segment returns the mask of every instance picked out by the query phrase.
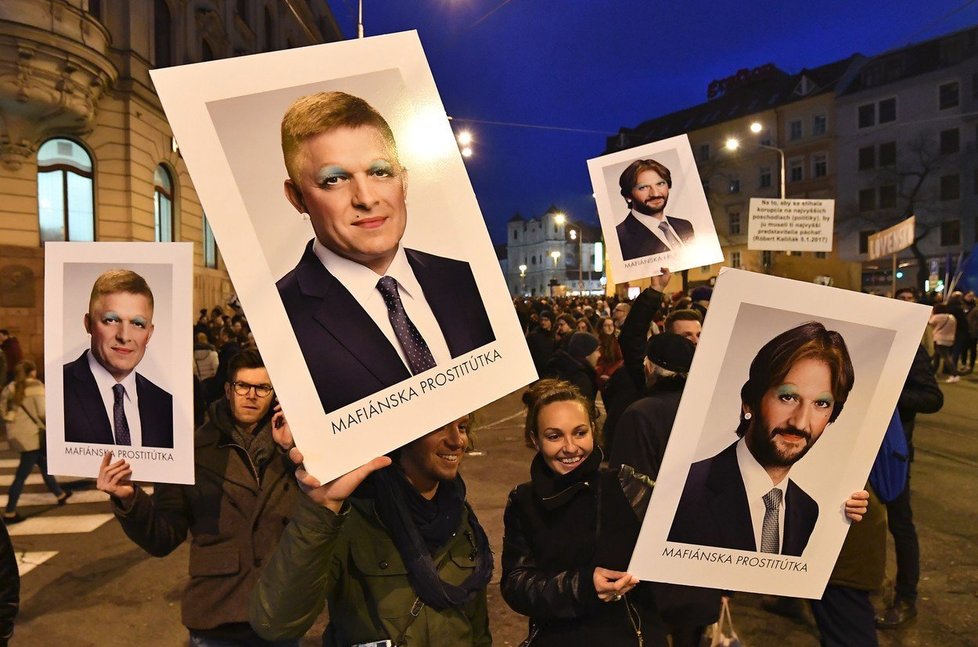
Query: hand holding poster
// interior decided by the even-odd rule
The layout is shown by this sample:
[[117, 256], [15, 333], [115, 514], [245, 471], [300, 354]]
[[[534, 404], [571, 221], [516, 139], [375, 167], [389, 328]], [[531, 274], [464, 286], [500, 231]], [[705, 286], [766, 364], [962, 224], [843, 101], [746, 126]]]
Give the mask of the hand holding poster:
[[190, 484], [194, 482], [193, 447], [192, 339], [190, 329], [193, 245], [189, 243], [48, 243], [45, 247], [45, 365], [47, 380], [46, 438], [49, 469], [52, 474], [96, 477], [103, 454], [108, 451], [131, 464], [135, 480]]
[[459, 153], [416, 34], [403, 33], [153, 71], [153, 78], [269, 371], [309, 471], [324, 482], [471, 411], [535, 378], [522, 333]]
[[820, 597], [849, 526], [842, 506], [851, 493], [862, 490], [930, 313], [924, 306], [743, 271], [725, 270], [719, 277], [647, 515], [628, 571], [644, 579], [717, 588], [806, 597]]
[[588, 165], [597, 203], [599, 218], [608, 248], [613, 274], [618, 283], [658, 275], [662, 267], [668, 267], [672, 272], [722, 261], [723, 256], [687, 136], [683, 135], [589, 160]]

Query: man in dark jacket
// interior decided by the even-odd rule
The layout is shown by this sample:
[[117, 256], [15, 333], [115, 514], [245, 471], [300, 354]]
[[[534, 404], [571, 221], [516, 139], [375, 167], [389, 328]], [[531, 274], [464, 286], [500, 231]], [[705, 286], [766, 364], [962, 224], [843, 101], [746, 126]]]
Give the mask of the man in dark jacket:
[[[913, 523], [910, 496], [910, 472], [908, 468], [906, 486], [901, 494], [886, 504], [888, 526], [894, 540], [897, 568], [895, 594], [892, 602], [876, 619], [877, 628], [892, 629], [901, 626], [916, 616], [917, 585], [920, 577], [920, 558], [918, 537]], [[910, 461], [914, 460], [912, 438], [916, 413], [935, 413], [942, 408], [944, 400], [926, 351], [922, 345], [918, 348], [897, 404], [898, 412], [906, 435]]]
[[572, 334], [567, 338], [566, 349], [558, 348], [550, 359], [543, 373], [543, 377], [552, 377], [565, 380], [575, 385], [594, 407], [597, 390], [597, 379], [595, 369], [600, 353], [598, 340], [595, 336], [584, 332], [577, 332]]
[[257, 636], [248, 623], [248, 597], [258, 580], [261, 564], [272, 554], [293, 510], [298, 489], [293, 481], [293, 465], [273, 438], [271, 408], [274, 397], [268, 374], [257, 351], [243, 351], [231, 359], [224, 398], [211, 405], [209, 421], [195, 431], [195, 485], [156, 484], [152, 498], [130, 480], [132, 469], [123, 459], [112, 463], [110, 452], [104, 455], [97, 483], [98, 488], [110, 494], [114, 511], [128, 537], [149, 553], [162, 558], [184, 542], [189, 529], [192, 539], [189, 564], [190, 581], [183, 595], [182, 620], [190, 631], [191, 645], [270, 645]]
[[552, 312], [544, 310], [539, 314], [537, 327], [528, 334], [526, 339], [528, 347], [538, 375], [542, 375], [556, 347], [555, 333]]

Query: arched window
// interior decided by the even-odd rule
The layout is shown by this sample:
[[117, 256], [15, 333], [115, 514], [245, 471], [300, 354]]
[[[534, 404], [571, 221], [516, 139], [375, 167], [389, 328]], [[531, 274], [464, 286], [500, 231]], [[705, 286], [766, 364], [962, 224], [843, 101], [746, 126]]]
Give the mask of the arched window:
[[157, 68], [173, 65], [172, 54], [172, 20], [170, 10], [166, 0], [155, 0], [154, 5], [155, 18], [154, 23], [154, 63]]
[[155, 240], [161, 242], [174, 242], [173, 192], [173, 185], [169, 171], [164, 166], [158, 165], [154, 174], [154, 203], [155, 225]]
[[203, 257], [205, 267], [212, 268], [217, 268], [217, 248], [215, 238], [205, 214], [203, 218]]
[[93, 165], [91, 157], [83, 147], [73, 141], [65, 139], [50, 139], [38, 149], [38, 212], [41, 241], [94, 241], [94, 200]]

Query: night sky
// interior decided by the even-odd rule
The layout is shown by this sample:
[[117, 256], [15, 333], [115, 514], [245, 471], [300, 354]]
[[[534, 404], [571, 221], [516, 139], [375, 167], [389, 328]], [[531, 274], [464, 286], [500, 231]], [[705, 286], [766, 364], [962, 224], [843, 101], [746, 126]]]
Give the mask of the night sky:
[[[553, 203], [573, 218], [598, 223], [585, 160], [603, 153], [607, 136], [652, 118], [705, 101], [709, 81], [770, 62], [790, 74], [859, 53], [867, 56], [978, 24], [978, 0], [882, 1], [823, 0], [818, 2], [687, 0], [683, 2], [561, 0], [363, 0], [365, 36], [417, 29], [439, 90], [456, 132], [466, 127], [475, 135], [474, 155], [465, 162], [493, 241], [505, 241], [505, 222], [517, 212], [526, 217], [539, 216]], [[356, 36], [356, 0], [328, 0], [345, 37]]]

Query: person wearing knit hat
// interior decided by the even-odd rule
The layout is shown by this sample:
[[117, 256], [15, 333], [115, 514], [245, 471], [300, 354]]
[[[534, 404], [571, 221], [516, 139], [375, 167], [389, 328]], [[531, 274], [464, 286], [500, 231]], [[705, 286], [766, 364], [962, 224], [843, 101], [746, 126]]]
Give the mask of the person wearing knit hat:
[[653, 367], [658, 367], [664, 370], [657, 373], [661, 375], [663, 371], [673, 374], [681, 374], [685, 376], [689, 371], [695, 350], [695, 345], [688, 339], [678, 334], [667, 332], [655, 336], [649, 342], [646, 357], [646, 364], [647, 372], [655, 374]]
[[574, 332], [567, 340], [566, 347], [557, 349], [548, 363], [541, 377], [553, 377], [566, 380], [577, 386], [589, 401], [594, 405], [597, 389], [597, 379], [595, 367], [600, 356], [599, 343], [597, 338], [590, 333]]

